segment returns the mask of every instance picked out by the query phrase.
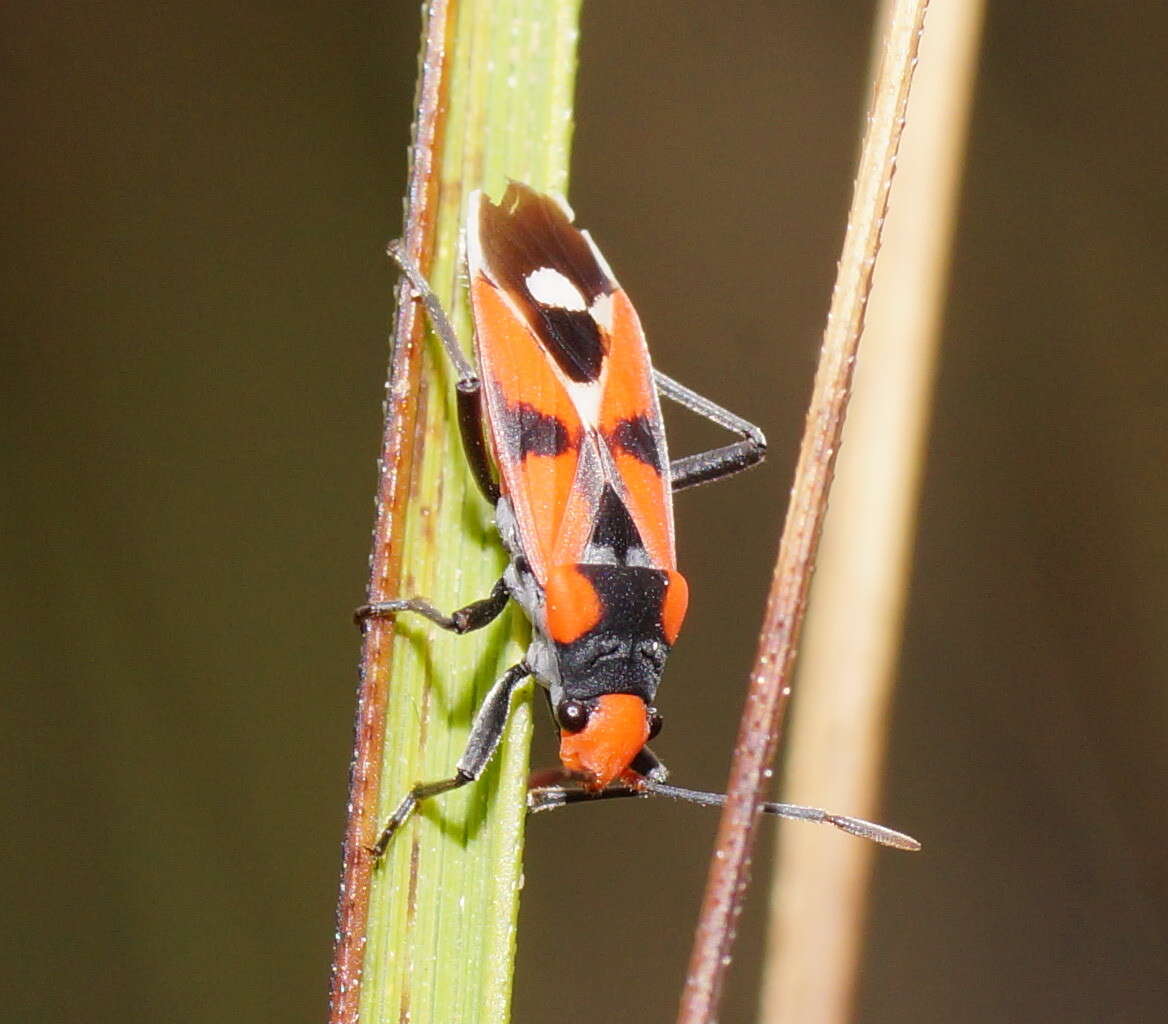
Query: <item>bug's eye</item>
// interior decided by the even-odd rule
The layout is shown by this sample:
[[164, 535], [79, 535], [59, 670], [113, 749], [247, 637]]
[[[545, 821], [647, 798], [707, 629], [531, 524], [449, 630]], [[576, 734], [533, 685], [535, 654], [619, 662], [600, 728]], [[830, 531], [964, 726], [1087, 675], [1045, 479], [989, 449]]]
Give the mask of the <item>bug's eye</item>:
[[659, 712], [654, 708], [649, 708], [649, 734], [648, 739], [651, 740], [659, 734], [663, 725], [663, 719]]
[[587, 726], [591, 713], [591, 708], [583, 702], [575, 699], [566, 699], [561, 701], [556, 710], [556, 718], [562, 729], [570, 733], [579, 733]]

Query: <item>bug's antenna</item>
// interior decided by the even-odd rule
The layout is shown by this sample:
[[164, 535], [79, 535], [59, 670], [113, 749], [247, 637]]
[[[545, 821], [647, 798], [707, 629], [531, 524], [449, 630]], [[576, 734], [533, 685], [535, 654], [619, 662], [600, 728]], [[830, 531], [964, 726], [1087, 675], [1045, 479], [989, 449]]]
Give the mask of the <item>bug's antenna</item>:
[[[921, 843], [912, 837], [884, 826], [859, 818], [834, 814], [819, 808], [785, 803], [765, 802], [760, 806], [763, 812], [790, 819], [803, 820], [831, 825], [849, 834], [897, 849], [916, 852], [921, 849]], [[666, 784], [646, 777], [642, 783], [643, 792], [708, 806], [723, 806], [727, 800], [725, 794], [691, 790]]]

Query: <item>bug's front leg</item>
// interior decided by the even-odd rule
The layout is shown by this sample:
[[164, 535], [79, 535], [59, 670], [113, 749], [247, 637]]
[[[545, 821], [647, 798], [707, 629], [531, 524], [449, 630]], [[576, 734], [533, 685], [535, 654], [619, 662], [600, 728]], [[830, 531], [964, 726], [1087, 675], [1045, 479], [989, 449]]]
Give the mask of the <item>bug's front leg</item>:
[[445, 630], [461, 635], [484, 627], [498, 617], [507, 605], [510, 594], [503, 578], [499, 579], [487, 597], [471, 603], [449, 615], [444, 614], [423, 598], [397, 599], [366, 604], [357, 608], [354, 613], [354, 622], [362, 628], [368, 619], [408, 611], [421, 615]]
[[[626, 779], [597, 793], [570, 784], [573, 780], [572, 776], [563, 768], [552, 768], [534, 772], [530, 775], [527, 803], [529, 813], [533, 814], [575, 804], [604, 800], [643, 797], [651, 795], [642, 783]], [[636, 756], [629, 767], [633, 776], [652, 783], [662, 783], [668, 776], [668, 771], [657, 755], [646, 745]]]
[[515, 687], [532, 672], [530, 668], [522, 662], [511, 667], [494, 685], [477, 711], [466, 747], [456, 766], [455, 774], [449, 778], [415, 785], [404, 797], [388, 820], [370, 849], [375, 859], [380, 859], [395, 834], [414, 812], [420, 801], [460, 787], [478, 779], [486, 768], [499, 744], [508, 718], [512, 693]]

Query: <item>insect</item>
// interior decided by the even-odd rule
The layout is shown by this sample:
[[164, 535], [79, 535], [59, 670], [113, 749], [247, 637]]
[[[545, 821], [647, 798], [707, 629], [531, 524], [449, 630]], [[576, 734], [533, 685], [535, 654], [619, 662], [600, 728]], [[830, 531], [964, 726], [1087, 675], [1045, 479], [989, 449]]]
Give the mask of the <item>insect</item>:
[[[395, 242], [389, 249], [421, 300], [458, 377], [457, 392], [463, 446], [478, 486], [495, 508], [495, 523], [511, 561], [489, 596], [447, 615], [422, 598], [390, 600], [358, 608], [358, 619], [403, 612], [416, 613], [458, 635], [486, 626], [514, 599], [531, 621], [533, 638], [525, 656], [494, 684], [476, 713], [466, 747], [450, 778], [418, 784], [402, 799], [372, 848], [378, 857], [421, 801], [477, 780], [502, 739], [513, 688], [530, 675], [545, 687], [560, 737], [558, 782], [576, 781], [575, 789], [556, 784], [534, 788], [528, 804], [535, 811], [593, 797], [663, 795], [718, 805], [725, 797], [666, 785], [666, 769], [647, 744], [662, 727], [655, 701], [662, 670], [686, 615], [689, 588], [676, 563], [672, 494], [679, 490], [724, 478], [762, 460], [767, 445], [761, 430], [653, 368], [637, 313], [589, 234], [574, 226], [574, 214], [563, 200], [512, 180], [498, 204], [476, 191], [470, 199], [464, 236], [478, 371], [471, 367], [435, 294]], [[660, 407], [663, 396], [738, 436], [724, 447], [670, 461]], [[771, 813], [822, 821], [891, 846], [913, 841], [878, 825], [793, 805], [765, 804]]]

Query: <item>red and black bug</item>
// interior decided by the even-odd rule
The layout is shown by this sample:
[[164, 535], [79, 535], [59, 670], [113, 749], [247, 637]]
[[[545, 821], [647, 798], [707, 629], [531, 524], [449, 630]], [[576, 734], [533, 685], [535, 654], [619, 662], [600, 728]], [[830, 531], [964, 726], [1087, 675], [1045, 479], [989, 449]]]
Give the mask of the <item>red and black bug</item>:
[[[512, 690], [530, 674], [545, 687], [560, 734], [561, 777], [580, 783], [575, 789], [553, 784], [532, 791], [531, 807], [538, 810], [589, 797], [659, 794], [716, 804], [724, 797], [665, 785], [665, 768], [646, 744], [662, 726], [655, 701], [662, 670], [685, 617], [689, 588], [676, 567], [672, 493], [722, 478], [761, 461], [766, 441], [758, 428], [652, 368], [638, 316], [590, 236], [575, 226], [566, 202], [512, 181], [498, 205], [477, 191], [470, 198], [465, 237], [478, 373], [467, 363], [447, 317], [418, 270], [394, 245], [390, 250], [422, 300], [458, 376], [459, 417], [464, 448], [481, 491], [495, 506], [495, 521], [511, 561], [490, 595], [447, 616], [419, 597], [375, 603], [358, 610], [359, 619], [409, 610], [446, 629], [461, 634], [487, 625], [514, 599], [532, 622], [533, 638], [525, 657], [495, 683], [476, 714], [466, 748], [451, 778], [415, 786], [397, 808], [373, 848], [379, 855], [419, 801], [477, 780], [489, 762], [504, 731]], [[739, 436], [724, 447], [670, 461], [658, 396], [674, 401]], [[912, 845], [912, 841], [881, 826], [796, 805], [766, 804], [765, 811], [826, 822], [890, 845]]]

